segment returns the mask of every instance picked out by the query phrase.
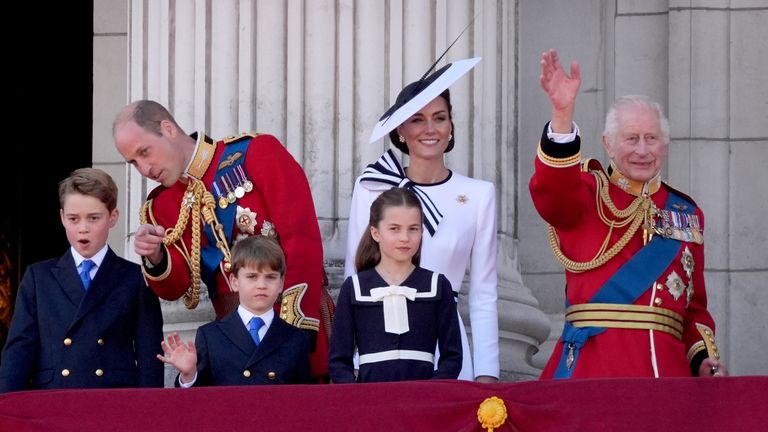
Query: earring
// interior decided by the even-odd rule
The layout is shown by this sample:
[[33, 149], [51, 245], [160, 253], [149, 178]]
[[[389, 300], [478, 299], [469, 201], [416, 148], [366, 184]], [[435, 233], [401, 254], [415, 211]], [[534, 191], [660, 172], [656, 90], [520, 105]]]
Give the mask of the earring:
[[399, 142], [404, 143], [406, 142], [405, 138], [401, 135], [399, 135]]

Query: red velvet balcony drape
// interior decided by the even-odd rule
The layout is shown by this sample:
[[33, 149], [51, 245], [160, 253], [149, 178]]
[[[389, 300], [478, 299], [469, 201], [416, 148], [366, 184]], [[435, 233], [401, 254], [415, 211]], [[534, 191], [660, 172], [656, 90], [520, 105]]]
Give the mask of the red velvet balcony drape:
[[478, 405], [487, 397], [496, 396], [504, 400], [509, 416], [499, 431], [759, 431], [768, 428], [768, 377], [730, 377], [712, 379], [685, 378], [675, 379], [602, 379], [485, 384], [454, 381], [410, 382], [355, 385], [328, 385], [170, 389], [70, 390], [20, 392], [0, 396], [0, 431], [93, 431], [104, 432], [127, 431], [315, 431], [481, 431], [477, 416]]

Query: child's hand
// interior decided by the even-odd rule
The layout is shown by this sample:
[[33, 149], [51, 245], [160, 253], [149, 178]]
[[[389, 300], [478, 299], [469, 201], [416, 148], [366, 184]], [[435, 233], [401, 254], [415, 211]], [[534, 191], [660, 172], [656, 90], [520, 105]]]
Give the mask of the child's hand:
[[182, 375], [182, 380], [186, 377], [193, 377], [196, 371], [197, 356], [194, 341], [190, 341], [185, 345], [178, 333], [174, 333], [168, 336], [167, 341], [162, 341], [161, 346], [165, 356], [157, 354], [157, 358], [164, 363], [169, 364], [176, 368]]

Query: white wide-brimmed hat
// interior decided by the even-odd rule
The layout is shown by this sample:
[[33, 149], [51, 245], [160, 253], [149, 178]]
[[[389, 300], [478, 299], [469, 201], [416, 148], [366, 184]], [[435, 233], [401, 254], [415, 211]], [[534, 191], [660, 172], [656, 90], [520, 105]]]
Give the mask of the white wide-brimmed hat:
[[430, 75], [408, 85], [400, 92], [394, 105], [389, 108], [379, 120], [372, 131], [369, 142], [372, 143], [386, 135], [396, 128], [442, 93], [480, 62], [481, 57], [455, 61], [444, 66]]

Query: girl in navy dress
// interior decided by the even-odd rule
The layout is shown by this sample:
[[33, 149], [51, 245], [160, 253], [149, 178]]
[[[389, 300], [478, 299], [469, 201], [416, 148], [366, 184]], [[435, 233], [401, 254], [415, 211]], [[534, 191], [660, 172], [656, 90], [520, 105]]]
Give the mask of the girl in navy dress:
[[[340, 291], [331, 337], [329, 370], [332, 381], [336, 383], [369, 382], [434, 379], [457, 379], [462, 363], [462, 349], [455, 300], [450, 283], [445, 276], [419, 267], [422, 232], [422, 208], [416, 195], [408, 189], [392, 188], [378, 196], [371, 206], [369, 225], [363, 235], [357, 250], [355, 262], [357, 273], [347, 278]], [[354, 361], [355, 349], [359, 354], [359, 371], [356, 376]], [[440, 353], [436, 368], [434, 355], [436, 345]]]

